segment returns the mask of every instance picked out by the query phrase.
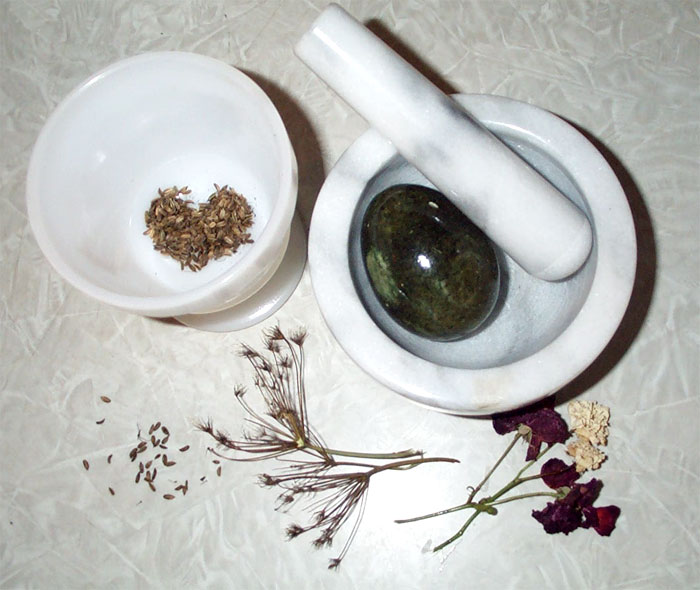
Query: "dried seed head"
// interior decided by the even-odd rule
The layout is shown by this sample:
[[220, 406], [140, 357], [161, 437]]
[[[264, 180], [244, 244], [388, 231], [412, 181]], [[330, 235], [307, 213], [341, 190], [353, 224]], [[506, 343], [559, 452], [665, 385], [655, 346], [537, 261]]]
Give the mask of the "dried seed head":
[[305, 532], [304, 528], [297, 524], [292, 524], [287, 527], [285, 532], [288, 538], [291, 539], [295, 538]]

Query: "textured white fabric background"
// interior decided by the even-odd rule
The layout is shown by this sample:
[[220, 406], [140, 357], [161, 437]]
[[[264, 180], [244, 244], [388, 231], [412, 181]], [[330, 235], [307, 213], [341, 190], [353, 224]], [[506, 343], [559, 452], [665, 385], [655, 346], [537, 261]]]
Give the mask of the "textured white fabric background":
[[[107, 308], [72, 289], [47, 265], [29, 229], [24, 201], [25, 176], [30, 150], [47, 115], [70, 89], [96, 70], [123, 57], [154, 50], [186, 50], [217, 57], [250, 73], [272, 97], [287, 124], [301, 166], [300, 209], [308, 226], [315, 196], [330, 167], [367, 125], [293, 56], [291, 47], [326, 3], [321, 0], [218, 1], [200, 0], [0, 0], [0, 518], [0, 588], [162, 587], [257, 588], [698, 588], [700, 554], [698, 480], [700, 475], [699, 318], [700, 5], [697, 1], [475, 0], [468, 1], [348, 0], [341, 4], [388, 39], [449, 91], [496, 93], [534, 103], [565, 117], [600, 142], [624, 184], [636, 218], [640, 253], [637, 283], [629, 313], [613, 343], [595, 365], [558, 397], [562, 403], [576, 395], [610, 405], [613, 419], [601, 504], [618, 503], [623, 513], [610, 539], [584, 530], [548, 537], [528, 513], [543, 502], [505, 505], [497, 518], [481, 517], [462, 540], [439, 556], [427, 550], [461, 526], [461, 514], [403, 527], [391, 521], [459, 503], [507, 442], [494, 434], [489, 421], [451, 417], [415, 407], [373, 381], [344, 354], [324, 325], [306, 272], [293, 298], [266, 325], [309, 327], [307, 388], [312, 419], [331, 445], [378, 451], [413, 447], [462, 459], [460, 465], [437, 465], [378, 477], [373, 483], [363, 526], [338, 573], [324, 569], [334, 550], [314, 550], [304, 537], [285, 542], [283, 528], [302, 515], [274, 512], [274, 493], [254, 484], [260, 465], [226, 463], [219, 479], [205, 449], [208, 441], [191, 427], [192, 418], [211, 416], [235, 433], [242, 418], [230, 394], [235, 383], [250, 383], [249, 367], [235, 353], [238, 342], [259, 343], [260, 327], [225, 335], [198, 332], [171, 322], [149, 320]], [[158, 419], [169, 426], [175, 443], [192, 445], [168, 474], [191, 482], [189, 495], [169, 503], [135, 484], [127, 455], [135, 440], [137, 423], [146, 427]], [[513, 455], [504, 466], [510, 472], [522, 459]], [[80, 463], [86, 457], [93, 467], [87, 473]]]

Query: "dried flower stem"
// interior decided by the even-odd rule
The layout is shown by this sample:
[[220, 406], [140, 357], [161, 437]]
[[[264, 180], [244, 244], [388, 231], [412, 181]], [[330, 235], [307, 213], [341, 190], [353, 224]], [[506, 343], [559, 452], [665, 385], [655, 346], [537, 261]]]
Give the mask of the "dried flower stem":
[[211, 420], [197, 424], [198, 428], [213, 437], [221, 449], [235, 452], [234, 457], [215, 449], [209, 450], [219, 457], [236, 461], [256, 461], [274, 458], [284, 461], [286, 466], [277, 473], [260, 475], [259, 484], [268, 487], [276, 487], [282, 490], [278, 497], [278, 508], [287, 508], [303, 497], [307, 500], [307, 508], [311, 513], [311, 520], [307, 525], [291, 524], [286, 532], [290, 539], [314, 529], [319, 535], [312, 543], [317, 547], [330, 546], [341, 527], [354, 516], [354, 521], [347, 539], [339, 555], [331, 560], [329, 568], [336, 568], [345, 556], [362, 520], [370, 478], [380, 472], [410, 469], [425, 463], [442, 462], [457, 463], [456, 459], [441, 457], [425, 457], [422, 451], [411, 449], [386, 453], [371, 453], [341, 450], [328, 447], [311, 426], [308, 417], [304, 379], [305, 360], [303, 346], [307, 334], [299, 330], [288, 337], [277, 327], [265, 333], [265, 348], [269, 354], [263, 355], [244, 344], [240, 354], [253, 366], [255, 386], [262, 399], [264, 411], [258, 411], [247, 401], [245, 388], [241, 387], [234, 389], [235, 397], [247, 415], [246, 422], [250, 428], [240, 440], [231, 438], [226, 432], [215, 428]]
[[[330, 455], [348, 457], [381, 460], [387, 460], [407, 458], [411, 457], [422, 456], [424, 452], [411, 449], [398, 452], [390, 453], [375, 453], [353, 452], [328, 448], [324, 448], [323, 450]], [[314, 445], [305, 445], [306, 448], [321, 453], [322, 449]]]
[[526, 427], [517, 432], [510, 443], [493, 466], [478, 485], [472, 489], [466, 502], [456, 506], [439, 511], [412, 518], [396, 520], [395, 522], [401, 524], [423, 520], [468, 509], [474, 510], [462, 527], [450, 538], [436, 546], [433, 551], [439, 551], [461, 537], [479, 514], [485, 513], [495, 516], [498, 512], [495, 506], [525, 498], [545, 496], [557, 498], [563, 497], [561, 492], [536, 492], [501, 498], [508, 492], [526, 482], [542, 478], [544, 474], [538, 474], [527, 476], [522, 476], [530, 467], [536, 463], [551, 449], [553, 445], [548, 445], [533, 459], [527, 462], [517, 473], [515, 477], [494, 494], [483, 498], [477, 502], [473, 501], [476, 495], [483, 487], [513, 448], [519, 440], [528, 438], [529, 434]]

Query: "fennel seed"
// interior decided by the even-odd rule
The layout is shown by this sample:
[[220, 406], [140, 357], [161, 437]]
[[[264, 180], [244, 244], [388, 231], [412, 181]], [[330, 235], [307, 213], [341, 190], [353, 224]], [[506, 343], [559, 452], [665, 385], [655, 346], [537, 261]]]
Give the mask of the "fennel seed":
[[[215, 192], [211, 194], [206, 202], [199, 203], [196, 208], [191, 200], [182, 200], [180, 196], [192, 193], [187, 187], [179, 188], [175, 186], [167, 189], [158, 189], [158, 197], [153, 200], [144, 217], [147, 230], [143, 233], [150, 237], [156, 250], [180, 263], [181, 270], [188, 269], [195, 272], [201, 270], [209, 261], [234, 254], [241, 246], [253, 241], [248, 230], [253, 224], [253, 211], [245, 198], [231, 188], [214, 184]], [[167, 430], [162, 431], [167, 435]]]

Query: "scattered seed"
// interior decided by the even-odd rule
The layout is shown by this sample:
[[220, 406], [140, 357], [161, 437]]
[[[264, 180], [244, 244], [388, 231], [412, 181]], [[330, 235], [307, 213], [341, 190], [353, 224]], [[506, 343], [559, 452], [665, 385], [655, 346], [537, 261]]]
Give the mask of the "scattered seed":
[[103, 424], [105, 421], [104, 417], [103, 419], [96, 421], [96, 424], [99, 425]]
[[115, 494], [115, 492], [113, 488], [110, 487], [108, 488], [111, 495], [114, 496]]
[[217, 459], [215, 459], [212, 461], [213, 463], [218, 465], [221, 462]]
[[221, 477], [222, 467], [220, 466], [218, 466], [217, 471], [217, 476]]
[[167, 427], [163, 426], [162, 425], [161, 431], [167, 436], [169, 436], [169, 431]]
[[89, 463], [88, 461], [84, 459], [82, 462], [83, 466], [84, 466], [85, 470], [89, 470]]
[[150, 468], [152, 464], [152, 460], [150, 460], [145, 464], [145, 468]]
[[111, 465], [112, 457], [114, 455], [110, 454], [107, 459], [107, 463]]
[[152, 474], [152, 481], [155, 480], [157, 473], [157, 468], [154, 467]]
[[141, 472], [137, 473], [135, 479], [135, 483], [138, 484], [140, 480], [141, 476]]
[[149, 481], [148, 484], [151, 490], [154, 492], [156, 491], [156, 488], [153, 483]]
[[164, 493], [163, 498], [167, 500], [171, 500], [175, 498], [175, 496], [171, 494], [165, 494]]
[[181, 452], [186, 452], [190, 447], [189, 445], [185, 445], [178, 450]]
[[108, 397], [103, 395], [103, 396], [100, 397], [101, 401], [103, 401], [105, 403], [111, 403], [111, 399]]

